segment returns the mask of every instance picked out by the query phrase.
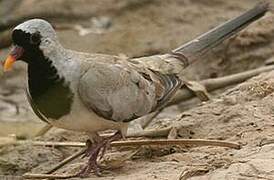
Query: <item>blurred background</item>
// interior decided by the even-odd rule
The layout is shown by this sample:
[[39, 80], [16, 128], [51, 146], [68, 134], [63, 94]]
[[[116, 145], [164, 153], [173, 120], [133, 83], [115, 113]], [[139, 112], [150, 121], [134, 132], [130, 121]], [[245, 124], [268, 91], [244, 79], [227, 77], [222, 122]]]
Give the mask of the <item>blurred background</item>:
[[[222, 0], [209, 0], [211, 1], [197, 0], [193, 1], [187, 0], [98, 0], [0, 0], [0, 45], [1, 49], [0, 54], [1, 59], [4, 60], [8, 52], [11, 44], [10, 35], [12, 28], [18, 24], [30, 18], [44, 18], [53, 24], [63, 45], [67, 48], [86, 52], [103, 53], [133, 57], [165, 53], [223, 22], [241, 13], [256, 4], [258, 0], [232, 0], [228, 1]], [[274, 53], [271, 49], [273, 46], [273, 25], [262, 23], [258, 26], [251, 26], [243, 35], [227, 45], [223, 45], [212, 52], [201, 61], [190, 67], [186, 72], [186, 76], [194, 80], [212, 77], [217, 77], [241, 71], [259, 66]], [[27, 102], [24, 94], [24, 90], [26, 85], [25, 74], [25, 64], [18, 62], [12, 71], [4, 74], [1, 70], [0, 85], [0, 128], [1, 126], [0, 136], [4, 136], [11, 133], [29, 134], [30, 125], [33, 131], [40, 127], [41, 123], [33, 114]], [[252, 61], [248, 60], [253, 57]], [[256, 48], [249, 48], [256, 46]]]
[[[255, 5], [259, 0], [138, 0], [0, 0], [0, 57], [3, 61], [8, 54], [11, 44], [10, 35], [13, 27], [28, 19], [35, 18], [42, 18], [48, 20], [54, 27], [62, 44], [67, 48], [75, 50], [93, 53], [102, 53], [125, 56], [134, 57], [165, 53], [190, 40], [227, 20], [240, 14]], [[185, 75], [188, 79], [195, 80], [220, 77], [263, 66], [265, 62], [273, 60], [274, 54], [274, 19], [272, 14], [268, 13], [263, 19], [253, 24], [233, 38], [223, 43], [202, 59], [194, 64], [185, 71]], [[0, 66], [0, 136], [5, 137], [14, 134], [26, 138], [34, 135], [45, 124], [34, 115], [29, 106], [24, 93], [26, 85], [26, 65], [19, 61], [13, 70], [4, 74]], [[175, 111], [168, 111], [160, 117], [169, 117], [184, 111], [185, 106], [178, 105]]]

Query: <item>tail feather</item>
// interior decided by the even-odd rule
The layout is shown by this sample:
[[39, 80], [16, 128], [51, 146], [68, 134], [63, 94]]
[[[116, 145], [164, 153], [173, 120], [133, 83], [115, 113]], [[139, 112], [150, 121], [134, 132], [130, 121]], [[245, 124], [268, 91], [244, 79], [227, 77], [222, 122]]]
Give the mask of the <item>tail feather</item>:
[[208, 32], [203, 34], [197, 38], [183, 45], [172, 51], [172, 55], [173, 54], [179, 59], [181, 58], [184, 62], [184, 64], [187, 59], [187, 64], [191, 64], [192, 62], [196, 60], [196, 58], [200, 56], [226, 39], [227, 39], [243, 29], [244, 28], [253, 22], [265, 15], [265, 14], [269, 9], [269, 3], [265, 2], [261, 2], [253, 8], [247, 11], [241, 15], [222, 24], [213, 29]]
[[134, 62], [135, 66], [145, 67], [157, 72], [164, 74], [178, 74], [182, 72], [182, 70], [199, 58], [201, 55], [214, 47], [226, 39], [232, 36], [244, 28], [264, 15], [268, 11], [269, 7], [269, 3], [264, 2], [257, 5], [253, 8], [247, 11], [241, 15], [220, 25], [206, 33], [203, 34], [197, 38], [179, 47], [168, 54], [161, 55], [157, 55], [146, 57], [130, 59]]

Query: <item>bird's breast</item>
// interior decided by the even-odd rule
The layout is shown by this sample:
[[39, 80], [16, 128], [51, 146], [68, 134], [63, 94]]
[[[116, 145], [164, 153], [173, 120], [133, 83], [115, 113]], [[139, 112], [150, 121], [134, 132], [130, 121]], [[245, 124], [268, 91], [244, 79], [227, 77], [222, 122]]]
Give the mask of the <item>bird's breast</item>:
[[71, 89], [68, 82], [65, 81], [64, 77], [60, 77], [57, 72], [55, 68], [45, 63], [45, 64], [39, 66], [29, 65], [28, 70], [28, 90], [30, 102], [35, 112], [40, 112], [44, 117], [57, 120], [66, 115], [70, 113], [74, 94]]

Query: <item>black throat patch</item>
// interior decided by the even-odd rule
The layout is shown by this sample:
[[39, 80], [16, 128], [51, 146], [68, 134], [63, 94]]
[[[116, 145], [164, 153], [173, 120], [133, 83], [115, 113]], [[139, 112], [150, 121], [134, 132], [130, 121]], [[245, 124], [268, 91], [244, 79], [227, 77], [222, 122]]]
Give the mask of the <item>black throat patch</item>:
[[69, 89], [69, 84], [65, 83], [64, 78], [59, 76], [55, 67], [52, 66], [50, 61], [46, 59], [42, 59], [34, 59], [35, 63], [29, 63], [28, 68], [28, 83], [29, 93], [31, 101], [30, 103], [35, 103], [31, 106], [38, 109], [33, 111], [37, 111], [37, 110], [47, 118], [58, 119], [65, 115], [69, 114], [73, 100], [73, 94], [70, 88]]
[[40, 32], [31, 33], [27, 33], [21, 30], [13, 30], [12, 37], [13, 43], [23, 48], [24, 52], [21, 58], [24, 61], [28, 64], [28, 98], [32, 107], [34, 111], [42, 120], [47, 120], [43, 117], [54, 119], [59, 119], [64, 116], [70, 113], [71, 106], [73, 101], [73, 94], [67, 82], [65, 82], [64, 77], [59, 76], [56, 68], [52, 65], [52, 61], [44, 56], [42, 51], [38, 48], [41, 42], [41, 37]]

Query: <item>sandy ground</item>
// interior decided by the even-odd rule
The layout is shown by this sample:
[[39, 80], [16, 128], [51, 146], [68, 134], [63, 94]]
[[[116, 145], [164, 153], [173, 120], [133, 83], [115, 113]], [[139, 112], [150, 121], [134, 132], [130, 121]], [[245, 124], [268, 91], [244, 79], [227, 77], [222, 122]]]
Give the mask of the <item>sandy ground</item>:
[[[180, 179], [180, 174], [188, 174], [189, 179], [274, 179], [274, 120], [273, 114], [274, 84], [274, 72], [269, 72], [253, 78], [239, 85], [212, 93], [212, 99], [205, 103], [201, 103], [196, 100], [185, 102], [167, 109], [155, 119], [148, 128], [162, 128], [170, 125], [183, 127], [178, 130], [178, 137], [183, 138], [197, 138], [225, 140], [240, 143], [243, 147], [239, 150], [216, 147], [181, 147], [177, 146], [167, 147], [148, 146], [137, 149], [131, 148], [113, 148], [109, 150], [104, 162], [113, 169], [103, 171], [104, 177], [98, 178], [91, 174], [90, 179]], [[198, 0], [169, 0], [165, 1], [155, 0], [129, 0], [94, 1], [82, 0], [78, 1], [50, 0], [46, 1], [26, 0], [19, 3], [15, 1], [0, 1], [2, 7], [11, 8], [12, 11], [1, 12], [2, 20], [24, 17], [42, 15], [54, 24], [56, 28], [61, 41], [65, 47], [82, 51], [126, 55], [132, 57], [168, 52], [170, 50], [249, 8], [259, 1], [253, 0], [230, 1], [220, 0], [212, 0], [208, 1]], [[266, 61], [274, 57], [274, 17], [270, 12], [266, 17], [251, 26], [237, 36], [225, 42], [190, 67], [185, 72], [186, 78], [195, 80], [222, 76], [262, 66]], [[34, 134], [43, 125], [31, 111], [24, 95], [25, 79], [25, 65], [18, 63], [13, 71], [0, 76], [0, 136], [4, 137], [14, 133], [21, 138], [27, 138]], [[26, 172], [44, 172], [58, 162], [75, 152], [78, 148], [56, 148], [34, 147], [29, 144], [17, 146], [5, 146], [0, 149], [0, 174], [14, 178], [19, 176]], [[54, 129], [38, 140], [53, 141], [85, 141], [85, 135], [58, 129]], [[86, 159], [78, 159], [57, 172], [76, 172]], [[8, 49], [2, 49], [0, 55], [1, 59], [6, 56]], [[58, 18], [49, 14], [59, 13]], [[30, 5], [35, 8], [29, 9]]]

